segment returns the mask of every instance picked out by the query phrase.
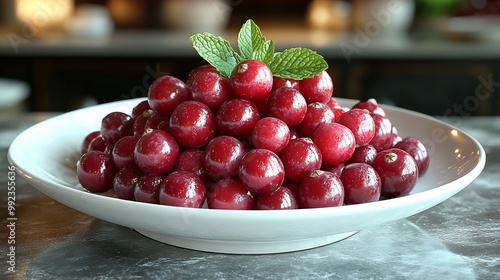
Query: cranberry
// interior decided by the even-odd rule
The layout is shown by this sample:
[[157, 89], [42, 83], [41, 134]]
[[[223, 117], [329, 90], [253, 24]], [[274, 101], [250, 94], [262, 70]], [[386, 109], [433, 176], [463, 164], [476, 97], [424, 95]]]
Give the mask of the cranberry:
[[187, 100], [191, 99], [191, 94], [190, 90], [187, 85], [177, 78], [169, 75], [165, 75], [158, 78], [153, 82], [149, 88], [148, 93], [148, 101], [151, 108], [156, 112], [162, 115], [169, 116], [180, 103]]
[[391, 138], [390, 143], [391, 141], [391, 146], [389, 147], [393, 147], [403, 139], [399, 136], [399, 134], [397, 128], [394, 126], [392, 126], [391, 131]]
[[357, 147], [355, 150], [353, 154], [346, 163], [348, 164], [351, 163], [366, 163], [371, 165], [377, 154], [377, 151], [373, 146], [369, 145], [365, 145], [367, 146]]
[[137, 164], [142, 171], [146, 173], [153, 173], [162, 174], [170, 171], [173, 167], [179, 155], [179, 148], [173, 136], [162, 130], [152, 130], [152, 131], [142, 136], [138, 141], [135, 148], [134, 157]]
[[344, 195], [344, 189], [341, 180], [334, 174], [328, 171], [316, 170], [303, 179], [299, 187], [299, 203], [302, 208], [310, 208], [331, 207], [343, 205]]
[[107, 115], [102, 119], [100, 131], [102, 136], [106, 139], [106, 141], [113, 145], [121, 138], [125, 136], [133, 135], [133, 127], [134, 119], [127, 114], [120, 112], [112, 112]]
[[146, 122], [144, 126], [144, 131], [149, 130], [159, 129], [164, 130], [168, 132], [169, 130], [164, 128], [168, 126], [170, 118], [170, 116], [161, 115], [156, 112], [152, 112]]
[[297, 91], [301, 88], [299, 88], [299, 83], [300, 81], [292, 79], [277, 77], [273, 77], [273, 82], [272, 91], [276, 90], [283, 87], [287, 87], [296, 89]]
[[380, 115], [371, 113], [371, 115], [374, 121], [375, 125], [375, 134], [373, 138], [369, 143], [377, 149], [377, 151], [381, 151], [390, 148], [392, 145], [392, 124], [389, 119]]
[[337, 99], [336, 99], [332, 96], [326, 103], [331, 109], [340, 108], [342, 107], [340, 103], [339, 103]]
[[135, 165], [134, 152], [136, 143], [138, 142], [138, 138], [131, 136], [125, 136], [116, 142], [111, 153], [113, 160], [115, 165], [118, 170], [122, 168], [127, 165]]
[[146, 100], [139, 102], [132, 110], [131, 117], [135, 119], [141, 115], [146, 111], [151, 110], [148, 100]]
[[290, 138], [290, 132], [289, 128], [286, 123], [281, 120], [277, 118], [271, 117], [267, 117], [259, 120], [256, 124], [252, 132], [251, 136], [252, 144], [257, 148], [262, 148], [270, 150], [278, 154], [288, 143]]
[[[334, 115], [334, 121], [338, 121], [338, 119], [339, 119], [341, 115], [343, 115], [346, 111], [344, 108], [339, 107], [335, 107], [333, 108], [329, 106], [331, 105], [326, 105], [330, 107]], [[348, 111], [350, 110], [347, 110], [347, 112]]]
[[334, 89], [332, 80], [330, 76], [326, 71], [323, 71], [310, 78], [306, 78], [300, 81], [300, 91], [308, 103], [319, 102], [326, 104], [330, 99], [333, 94], [333, 89]]
[[381, 106], [380, 108], [380, 106], [375, 99], [372, 98], [365, 101], [361, 101], [354, 105], [353, 108], [364, 109], [368, 110], [370, 113], [379, 115], [383, 117], [387, 116], [386, 115], [385, 112]]
[[200, 178], [206, 184], [212, 181], [210, 176], [204, 164], [205, 152], [199, 149], [191, 149], [185, 151], [180, 154], [177, 160], [176, 164], [174, 168], [177, 171], [188, 171], [192, 172]]
[[207, 202], [208, 208], [213, 209], [220, 209], [243, 210], [249, 210], [253, 209], [254, 203], [254, 198], [252, 194], [248, 189], [243, 186], [239, 180], [228, 178], [217, 181], [217, 182], [209, 188], [207, 196]]
[[322, 164], [322, 156], [319, 149], [310, 138], [296, 138], [298, 139], [291, 140], [287, 146], [282, 151], [279, 156], [284, 166], [286, 178], [292, 181], [298, 182], [313, 171], [320, 168]]
[[133, 136], [139, 138], [143, 135], [147, 125], [148, 121], [153, 113], [152, 109], [144, 111], [141, 115], [140, 115], [136, 117], [133, 126]]
[[340, 177], [340, 176], [342, 172], [345, 167], [345, 164], [343, 163], [338, 163], [340, 164], [332, 165], [326, 165], [326, 164], [321, 167], [321, 170], [326, 171], [328, 171], [332, 173], [338, 177]]
[[372, 140], [375, 135], [375, 124], [369, 112], [365, 110], [361, 109], [352, 109], [339, 116], [337, 122], [349, 128], [353, 132], [356, 142], [357, 146], [364, 146], [368, 144]]
[[330, 123], [328, 124], [324, 124], [318, 127], [314, 132], [312, 136], [312, 140], [317, 146], [321, 152], [323, 161], [325, 164], [334, 165], [342, 163], [348, 160], [352, 155], [356, 147], [356, 144], [354, 136], [350, 129], [338, 123]]
[[127, 165], [118, 171], [115, 176], [113, 182], [113, 189], [117, 197], [121, 199], [130, 200], [135, 200], [134, 191], [138, 181], [145, 174], [135, 165]]
[[345, 195], [344, 200], [345, 204], [358, 204], [378, 201], [381, 193], [381, 180], [378, 174], [373, 167], [365, 163], [353, 163], [345, 166], [340, 176], [344, 189]]
[[304, 136], [311, 137], [315, 129], [322, 124], [332, 123], [335, 117], [331, 109], [324, 103], [315, 102], [308, 105], [306, 114], [302, 122], [298, 126], [299, 132]]
[[230, 82], [233, 93], [237, 96], [253, 101], [267, 99], [271, 91], [273, 84], [273, 76], [271, 71], [267, 65], [263, 62], [258, 60], [249, 59], [241, 62], [235, 67], [230, 76]]
[[212, 139], [215, 133], [215, 121], [213, 113], [207, 105], [197, 101], [185, 101], [179, 104], [170, 117], [170, 131], [180, 145], [190, 148], [196, 148], [204, 146]]
[[214, 112], [216, 112], [224, 102], [230, 98], [232, 94], [231, 85], [230, 87], [229, 79], [221, 75], [212, 67], [206, 67], [199, 70], [193, 78], [191, 85], [192, 99], [193, 100], [201, 102], [205, 104]]
[[199, 73], [206, 70], [213, 71], [217, 71], [215, 67], [209, 64], [203, 64], [205, 65], [201, 65], [195, 68], [189, 73], [187, 78], [186, 81], [186, 85], [189, 87], [191, 87], [198, 73]]
[[162, 182], [163, 178], [161, 175], [155, 174], [144, 174], [138, 181], [134, 190], [134, 196], [136, 201], [155, 204], [159, 204], [159, 187]]
[[188, 171], [175, 171], [165, 177], [160, 187], [159, 200], [160, 204], [174, 206], [194, 208], [201, 208], [204, 204], [206, 193], [205, 187], [201, 179], [193, 173]]
[[[284, 187], [290, 189], [294, 195], [297, 200], [297, 204], [299, 201], [298, 199], [299, 195], [299, 187], [300, 183], [299, 182], [295, 182], [285, 178], [284, 183], [283, 181], [282, 187]], [[300, 208], [300, 203], [299, 206]]]
[[81, 146], [81, 153], [83, 154], [89, 151], [89, 146], [91, 141], [97, 137], [101, 137], [100, 131], [94, 131], [90, 133], [84, 138], [84, 140]]
[[225, 135], [232, 136], [241, 140], [245, 140], [250, 134], [259, 119], [258, 109], [253, 102], [240, 98], [234, 98], [225, 102], [218, 111], [216, 117], [216, 127], [219, 135]]
[[299, 133], [300, 132], [298, 132], [295, 130], [290, 130], [290, 140], [293, 140], [301, 137]]
[[379, 152], [372, 164], [373, 168], [376, 170], [380, 177], [382, 182], [382, 188], [381, 192], [382, 196], [389, 198], [403, 196], [409, 194], [415, 186], [418, 178], [418, 168], [412, 156], [403, 150], [396, 148], [393, 148], [385, 150]]
[[255, 202], [255, 210], [272, 210], [293, 209], [298, 209], [298, 202], [296, 197], [294, 193], [289, 189], [285, 187], [280, 186], [279, 188], [272, 192], [260, 194], [257, 198]]
[[251, 192], [260, 193], [271, 192], [277, 189], [283, 183], [285, 170], [283, 164], [278, 156], [274, 153], [266, 149], [255, 149], [246, 153], [241, 160], [239, 171], [239, 177], [242, 184]]
[[87, 152], [94, 151], [99, 151], [107, 153], [109, 153], [112, 151], [113, 147], [113, 145], [112, 145], [106, 141], [106, 140], [103, 136], [99, 134], [99, 135], [90, 141]]
[[427, 171], [429, 166], [430, 160], [429, 154], [426, 148], [420, 140], [414, 137], [408, 137], [403, 139], [393, 147], [401, 149], [405, 151], [411, 155], [414, 159], [417, 165], [420, 176], [424, 175]]
[[307, 109], [307, 105], [306, 101], [302, 95], [299, 91], [293, 88], [289, 87], [282, 87], [272, 92], [267, 103], [267, 107], [269, 115], [280, 119], [286, 123], [290, 127], [297, 125], [302, 122], [302, 121], [306, 115]]
[[230, 136], [219, 136], [210, 141], [205, 148], [205, 152], [204, 165], [211, 177], [217, 179], [225, 178], [238, 175], [239, 171], [239, 167], [241, 160], [246, 153], [244, 145], [242, 142], [235, 138]]
[[111, 157], [109, 154], [99, 151], [90, 151], [81, 156], [77, 164], [77, 177], [82, 186], [90, 192], [95, 193], [105, 192], [109, 190], [113, 187], [113, 180], [116, 173], [116, 169], [114, 165]]

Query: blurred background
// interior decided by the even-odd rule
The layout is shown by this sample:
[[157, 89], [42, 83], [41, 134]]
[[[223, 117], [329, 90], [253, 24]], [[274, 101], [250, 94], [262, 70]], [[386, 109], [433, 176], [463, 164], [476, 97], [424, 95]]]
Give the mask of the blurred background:
[[168, 74], [184, 79], [193, 68], [205, 63], [192, 48], [188, 40], [193, 33], [205, 31], [221, 35], [234, 44], [239, 27], [250, 17], [259, 25], [265, 37], [275, 41], [277, 50], [298, 46], [311, 48], [324, 56], [330, 66], [328, 70], [335, 84], [334, 96], [359, 99], [376, 98], [380, 103], [391, 104], [436, 116], [500, 115], [500, 0], [251, 0], [0, 0], [0, 113], [6, 114], [21, 111], [67, 111], [100, 103], [146, 96], [148, 87], [157, 76]]

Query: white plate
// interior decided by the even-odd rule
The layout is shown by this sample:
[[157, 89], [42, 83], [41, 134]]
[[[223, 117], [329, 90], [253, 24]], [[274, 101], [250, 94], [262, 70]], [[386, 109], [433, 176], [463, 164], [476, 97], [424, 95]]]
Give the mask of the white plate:
[[[402, 109], [385, 106], [387, 114], [402, 136], [415, 136], [422, 140], [430, 150], [431, 163], [427, 174], [420, 178], [416, 187], [410, 195], [404, 197], [364, 204], [327, 208], [266, 211], [216, 210], [183, 208], [149, 204], [123, 200], [103, 195], [93, 194], [83, 190], [76, 178], [75, 167], [80, 155], [80, 145], [86, 134], [99, 128], [102, 117], [112, 111], [129, 112], [142, 99], [136, 99], [105, 104], [71, 112], [49, 119], [26, 130], [16, 138], [9, 149], [8, 158], [21, 174], [35, 187], [49, 196], [77, 210], [103, 220], [132, 228], [144, 235], [162, 242], [186, 248], [214, 252], [246, 254], [279, 253], [311, 248], [335, 242], [348, 237], [358, 231], [419, 213], [445, 200], [469, 185], [481, 172], [485, 164], [485, 152], [477, 141], [461, 130], [428, 116]], [[352, 106], [355, 101], [338, 99], [345, 106]]]

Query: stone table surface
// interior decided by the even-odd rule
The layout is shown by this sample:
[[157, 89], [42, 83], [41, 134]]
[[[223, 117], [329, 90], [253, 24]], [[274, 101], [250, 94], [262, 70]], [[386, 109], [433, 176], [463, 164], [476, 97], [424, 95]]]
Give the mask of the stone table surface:
[[322, 247], [297, 252], [263, 255], [230, 255], [202, 252], [179, 248], [153, 241], [130, 229], [88, 216], [59, 203], [32, 187], [19, 176], [15, 178], [16, 187], [15, 262], [15, 273], [8, 272], [9, 234], [7, 209], [8, 163], [6, 156], [9, 144], [23, 129], [54, 115], [50, 113], [29, 113], [20, 115], [0, 116], [0, 165], [1, 205], [0, 216], [2, 220], [1, 253], [2, 278], [21, 279], [130, 279], [134, 278], [183, 279], [500, 279], [500, 140], [500, 117], [471, 117], [462, 119], [459, 126], [481, 142], [487, 154], [487, 163], [481, 175], [465, 189], [442, 203], [414, 216], [364, 230], [342, 241]]

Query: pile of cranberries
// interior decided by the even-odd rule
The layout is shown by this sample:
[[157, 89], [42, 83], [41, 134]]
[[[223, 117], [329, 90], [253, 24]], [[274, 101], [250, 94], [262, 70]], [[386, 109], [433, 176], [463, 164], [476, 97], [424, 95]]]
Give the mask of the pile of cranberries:
[[149, 88], [147, 100], [138, 103], [129, 114], [113, 111], [102, 119], [100, 130], [88, 134], [82, 145], [82, 156], [77, 165], [78, 180], [86, 190], [96, 193], [106, 192], [112, 189], [117, 198], [174, 206], [201, 208], [205, 204], [212, 209], [283, 209], [329, 207], [378, 201], [381, 197], [390, 198], [406, 195], [412, 191], [419, 177], [425, 173], [429, 164], [429, 156], [425, 147], [418, 139], [412, 137], [401, 139], [382, 108], [373, 99], [360, 102], [351, 108], [342, 107], [332, 96], [334, 88], [331, 77], [326, 71], [300, 81], [274, 77], [267, 65], [259, 60], [245, 60], [236, 66], [229, 78], [223, 77], [211, 65], [204, 65], [192, 70], [185, 83], [174, 76], [161, 76]]

